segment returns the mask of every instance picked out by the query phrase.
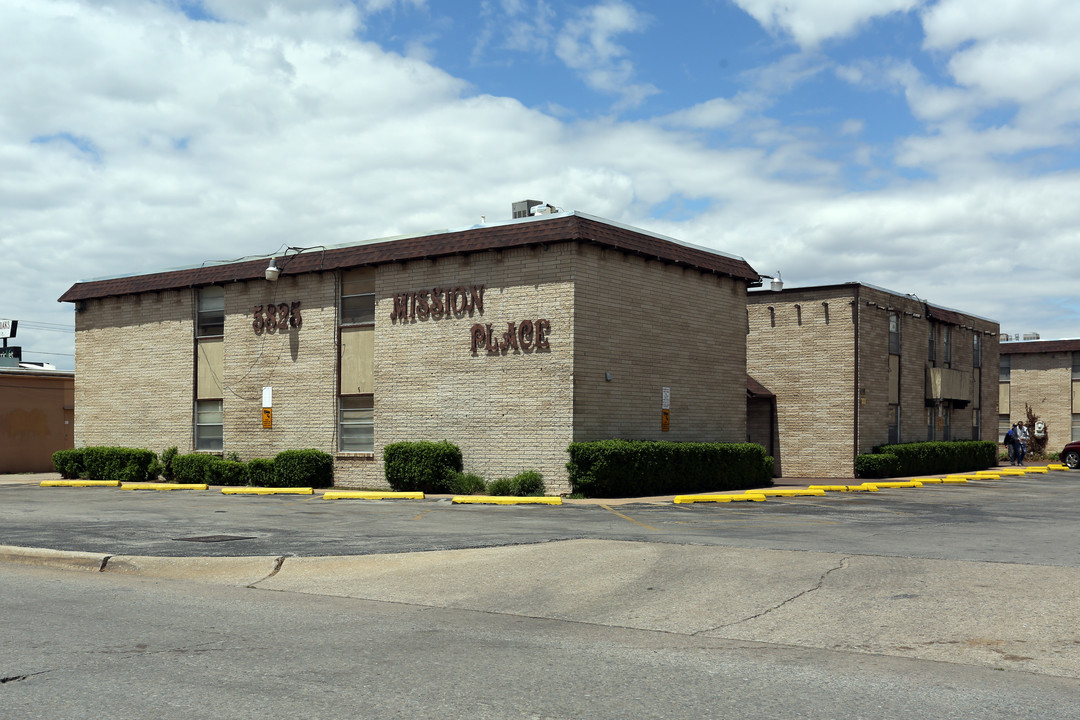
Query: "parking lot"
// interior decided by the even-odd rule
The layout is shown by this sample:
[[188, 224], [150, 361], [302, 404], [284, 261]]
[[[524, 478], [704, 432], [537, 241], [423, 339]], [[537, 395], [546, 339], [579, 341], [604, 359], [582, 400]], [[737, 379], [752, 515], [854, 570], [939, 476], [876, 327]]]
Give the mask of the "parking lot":
[[822, 497], [769, 498], [768, 502], [678, 505], [668, 498], [645, 501], [571, 500], [560, 506], [453, 505], [445, 496], [418, 500], [324, 500], [320, 494], [305, 496], [225, 496], [218, 491], [122, 492], [114, 488], [41, 488], [32, 480], [0, 486], [0, 544], [130, 555], [171, 556], [324, 556], [380, 554], [517, 545], [575, 539], [616, 540], [687, 545], [705, 545], [1070, 566], [1080, 565], [1080, 533], [1076, 533], [1080, 499], [1080, 472], [1054, 472], [1042, 475], [861, 493], [829, 493]]

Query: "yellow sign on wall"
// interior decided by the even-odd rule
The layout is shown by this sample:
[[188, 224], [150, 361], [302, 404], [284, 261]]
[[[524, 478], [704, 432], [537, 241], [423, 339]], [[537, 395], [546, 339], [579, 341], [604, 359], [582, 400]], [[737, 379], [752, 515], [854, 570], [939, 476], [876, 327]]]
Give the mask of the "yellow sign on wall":
[[264, 407], [262, 410], [262, 427], [265, 429], [272, 429], [272, 408]]
[[670, 409], [662, 409], [661, 424], [661, 428], [662, 432], [668, 432], [670, 428]]

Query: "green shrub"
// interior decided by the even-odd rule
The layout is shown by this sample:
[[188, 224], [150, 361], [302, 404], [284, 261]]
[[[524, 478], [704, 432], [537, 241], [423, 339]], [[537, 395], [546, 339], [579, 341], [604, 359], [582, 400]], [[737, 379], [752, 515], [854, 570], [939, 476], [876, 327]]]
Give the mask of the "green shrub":
[[857, 455], [855, 462], [855, 474], [857, 478], [881, 478], [894, 477], [898, 475], [899, 459], [896, 455], [888, 453]]
[[246, 472], [247, 476], [246, 481], [248, 485], [259, 487], [265, 487], [272, 486], [274, 481], [274, 461], [271, 459], [257, 458], [253, 458], [246, 463]]
[[568, 449], [570, 457], [567, 467], [572, 491], [588, 497], [629, 497], [743, 489], [772, 486], [773, 459], [758, 444], [685, 443], [654, 441], [605, 440], [596, 442], [572, 443]]
[[176, 455], [171, 460], [173, 482], [185, 484], [218, 484], [220, 480], [220, 471], [218, 467], [219, 463], [225, 462], [218, 456], [199, 453], [192, 453], [183, 455]]
[[52, 458], [54, 468], [64, 479], [78, 479], [85, 471], [83, 460], [83, 449], [79, 448], [67, 449], [54, 452]]
[[144, 482], [150, 475], [150, 469], [156, 457], [151, 450], [101, 446], [82, 448], [83, 471], [90, 480], [117, 480], [123, 482]]
[[462, 458], [460, 448], [448, 442], [444, 441], [439, 443], [429, 442], [403, 442], [391, 444], [384, 447], [383, 455], [386, 481], [394, 491], [421, 491], [427, 493], [441, 493], [451, 491], [455, 473], [460, 473], [462, 469]]
[[510, 478], [500, 478], [487, 483], [486, 494], [494, 496], [514, 496], [513, 484]]
[[210, 484], [217, 484], [231, 486], [247, 485], [247, 474], [245, 464], [238, 461], [226, 459], [222, 459], [212, 468], [217, 472], [218, 476], [217, 481]]
[[179, 454], [176, 445], [163, 451], [160, 457], [160, 463], [161, 469], [159, 473], [167, 482], [172, 482], [174, 478], [174, 474], [172, 464], [173, 459]]
[[458, 472], [454, 472], [449, 487], [450, 492], [456, 495], [468, 495], [481, 494], [486, 492], [486, 484], [481, 476], [474, 474]]
[[331, 487], [333, 483], [333, 457], [328, 453], [315, 449], [306, 449], [302, 450], [286, 450], [276, 455], [273, 462], [274, 470], [272, 487], [303, 487], [324, 488]]
[[542, 474], [535, 470], [526, 470], [511, 478], [511, 485], [512, 495], [521, 497], [538, 496], [544, 495], [545, 489]]
[[995, 441], [974, 441], [966, 440], [907, 443], [881, 446], [875, 452], [893, 454], [898, 458], [898, 464], [894, 476], [911, 476], [970, 471], [990, 468], [998, 463], [998, 447]]

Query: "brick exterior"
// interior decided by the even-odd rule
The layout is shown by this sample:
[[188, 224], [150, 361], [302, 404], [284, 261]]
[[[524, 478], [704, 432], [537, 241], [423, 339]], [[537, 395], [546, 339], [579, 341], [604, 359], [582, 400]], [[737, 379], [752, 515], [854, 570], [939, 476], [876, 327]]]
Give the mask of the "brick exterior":
[[[744, 442], [746, 433], [745, 349], [746, 345], [745, 282], [593, 247], [583, 247], [575, 273], [576, 340], [574, 386], [574, 439], [584, 441], [612, 438], [682, 441]], [[670, 391], [670, 423], [668, 432], [661, 431], [662, 388], [666, 386]]]
[[[491, 480], [534, 468], [543, 474], [549, 493], [569, 492], [565, 465], [569, 442], [616, 437], [737, 442], [745, 439], [745, 300], [747, 279], [719, 276], [708, 270], [660, 262], [587, 242], [555, 242], [377, 264], [375, 277], [374, 382], [374, 453], [337, 453], [338, 324], [339, 272], [317, 271], [284, 275], [274, 284], [259, 278], [224, 282], [225, 312], [222, 370], [223, 450], [247, 460], [294, 448], [316, 448], [335, 454], [335, 485], [349, 487], [386, 488], [381, 450], [390, 442], [447, 439], [462, 449], [465, 469]], [[195, 380], [195, 287], [81, 300], [76, 329], [76, 446], [111, 445], [192, 451]], [[484, 287], [483, 306], [455, 316], [394, 318], [395, 296], [426, 289]], [[548, 349], [472, 350], [472, 327], [491, 325], [497, 339], [513, 323], [549, 321]], [[256, 332], [252, 325], [255, 305], [301, 302], [302, 328]], [[661, 387], [671, 387], [671, 433], [660, 432]], [[262, 388], [273, 388], [273, 428], [262, 426]]]
[[120, 446], [149, 449], [157, 452], [175, 445], [180, 452], [191, 452], [193, 439], [192, 425], [195, 363], [193, 290], [186, 289], [82, 301], [76, 311], [75, 378], [75, 447], [98, 446]]
[[928, 440], [928, 421], [934, 421], [935, 439], [943, 439], [944, 426], [938, 424], [937, 408], [927, 409], [926, 396], [929, 336], [932, 326], [939, 334], [935, 367], [945, 367], [941, 336], [944, 325], [952, 326], [952, 369], [971, 373], [973, 383], [973, 334], [979, 333], [982, 340], [982, 369], [991, 368], [990, 377], [982, 377], [969, 405], [951, 409], [950, 439], [970, 439], [974, 435], [972, 420], [977, 405], [981, 409], [982, 439], [991, 439], [996, 431], [997, 395], [997, 324], [973, 316], [942, 311], [940, 315], [960, 324], [945, 323], [927, 315], [927, 305], [915, 298], [864, 285], [852, 284], [749, 294], [748, 372], [776, 395], [779, 450], [775, 453], [777, 473], [789, 477], [852, 477], [855, 455], [869, 452], [889, 440], [889, 312], [895, 312], [900, 316], [901, 336], [899, 358], [900, 442]]
[[1021, 419], [1027, 420], [1025, 406], [1030, 406], [1036, 416], [1046, 424], [1048, 437], [1047, 452], [1059, 452], [1072, 438], [1072, 414], [1080, 411], [1079, 407], [1074, 407], [1074, 382], [1072, 378], [1072, 351], [1041, 352], [1037, 342], [1022, 343], [1026, 352], [1017, 352], [1008, 344], [1002, 344], [1002, 354], [1009, 354], [1011, 365], [1010, 382], [1006, 384], [1009, 405], [1001, 411], [1008, 412], [1011, 424]]

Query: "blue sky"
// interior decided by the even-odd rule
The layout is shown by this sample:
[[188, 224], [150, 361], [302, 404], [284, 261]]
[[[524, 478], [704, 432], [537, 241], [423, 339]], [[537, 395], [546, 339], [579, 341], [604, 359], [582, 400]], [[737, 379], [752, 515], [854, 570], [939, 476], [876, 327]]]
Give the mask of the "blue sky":
[[421, 0], [6, 0], [0, 11], [0, 249], [6, 262], [0, 316], [20, 320], [19, 342], [27, 358], [73, 368], [73, 307], [55, 301], [75, 281], [273, 252], [283, 245], [333, 244], [508, 218], [511, 202], [530, 197], [739, 255], [764, 274], [781, 271], [788, 287], [860, 280], [1000, 321], [1004, 333], [1038, 332], [1045, 338], [1080, 337], [1080, 292], [1069, 271], [1080, 259], [1080, 44], [1080, 6], [1070, 0], [998, 0], [990, 13], [980, 0], [690, 0], [686, 2], [514, 0], [444, 3]]

